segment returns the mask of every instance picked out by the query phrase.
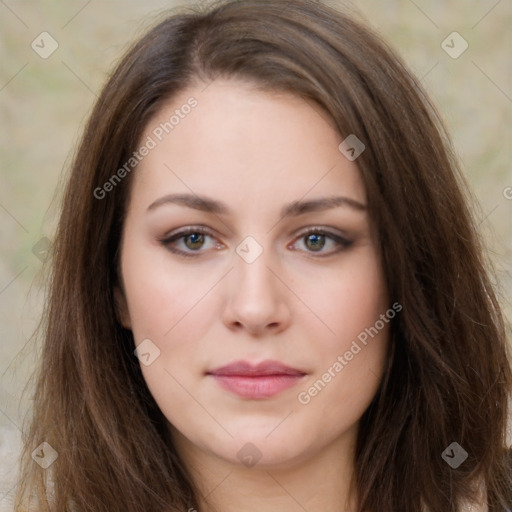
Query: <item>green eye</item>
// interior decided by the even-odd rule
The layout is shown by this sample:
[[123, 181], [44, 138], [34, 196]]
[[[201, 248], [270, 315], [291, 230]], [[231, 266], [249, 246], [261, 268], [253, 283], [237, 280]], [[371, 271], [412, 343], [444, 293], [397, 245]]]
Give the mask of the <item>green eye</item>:
[[[217, 241], [207, 228], [200, 226], [185, 229], [160, 240], [163, 245], [172, 252], [187, 257], [198, 257], [209, 249], [219, 249], [223, 248], [223, 244]], [[317, 255], [320, 257], [326, 257], [339, 252], [347, 248], [353, 244], [353, 240], [349, 240], [337, 234], [326, 231], [323, 228], [313, 227], [298, 237], [295, 242], [287, 247], [296, 250], [300, 250], [306, 253]], [[302, 247], [296, 247], [296, 245], [302, 245]]]
[[[292, 246], [299, 245], [299, 249], [311, 254], [315, 253], [319, 256], [329, 256], [334, 254], [347, 248], [353, 244], [353, 240], [349, 240], [337, 234], [329, 232], [322, 228], [314, 227], [302, 234]], [[304, 246], [301, 249], [300, 245]]]
[[200, 249], [204, 243], [205, 239], [205, 235], [204, 235], [200, 233], [191, 233], [191, 234], [184, 236], [185, 244], [189, 249], [194, 250]]
[[306, 247], [307, 247], [313, 251], [318, 251], [322, 249], [325, 245], [325, 236], [326, 235], [313, 233], [305, 236], [306, 243]]
[[219, 248], [219, 244], [206, 228], [200, 226], [192, 227], [175, 233], [159, 241], [171, 251], [183, 256], [190, 257], [198, 256], [207, 249], [215, 248]]

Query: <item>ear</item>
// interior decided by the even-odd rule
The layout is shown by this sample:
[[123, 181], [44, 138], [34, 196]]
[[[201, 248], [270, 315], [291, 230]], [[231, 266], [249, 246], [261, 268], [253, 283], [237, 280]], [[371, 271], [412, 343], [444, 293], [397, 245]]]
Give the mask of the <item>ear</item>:
[[126, 329], [131, 330], [131, 322], [126, 299], [124, 293], [119, 285], [115, 285], [113, 290], [114, 296], [116, 315], [117, 319], [122, 326]]

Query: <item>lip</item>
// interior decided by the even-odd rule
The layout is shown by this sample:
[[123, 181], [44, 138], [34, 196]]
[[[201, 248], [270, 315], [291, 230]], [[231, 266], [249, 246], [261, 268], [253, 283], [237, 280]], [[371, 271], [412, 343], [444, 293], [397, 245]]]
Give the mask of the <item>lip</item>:
[[306, 372], [286, 365], [277, 361], [264, 361], [257, 364], [253, 364], [247, 361], [237, 361], [207, 372], [205, 374], [212, 377], [223, 388], [244, 398], [253, 399], [264, 399], [269, 398], [297, 384], [306, 374]]

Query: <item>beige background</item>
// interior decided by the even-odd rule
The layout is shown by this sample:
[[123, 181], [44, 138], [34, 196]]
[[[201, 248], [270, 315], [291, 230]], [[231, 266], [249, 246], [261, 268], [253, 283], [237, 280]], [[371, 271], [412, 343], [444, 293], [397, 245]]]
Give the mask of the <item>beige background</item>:
[[[0, 111], [1, 115], [0, 222], [1, 235], [0, 270], [0, 510], [10, 510], [14, 483], [12, 476], [23, 414], [30, 405], [30, 399], [20, 397], [22, 389], [37, 357], [37, 344], [29, 340], [39, 317], [43, 300], [39, 279], [43, 269], [41, 261], [31, 250], [42, 237], [52, 238], [58, 204], [54, 197], [84, 122], [107, 73], [128, 43], [141, 34], [168, 7], [193, 3], [156, 0], [135, 1], [61, 0], [0, 0]], [[497, 276], [507, 317], [512, 319], [512, 233], [511, 224], [512, 198], [511, 143], [512, 127], [512, 2], [504, 0], [445, 1], [397, 0], [393, 1], [361, 0], [352, 3], [350, 8], [356, 10], [392, 44], [422, 81], [440, 110], [451, 132], [466, 175], [482, 207], [478, 215], [498, 272]], [[42, 59], [31, 47], [31, 42], [44, 31], [50, 33], [60, 46], [48, 59]], [[459, 58], [453, 59], [442, 49], [441, 43], [453, 31], [458, 31], [470, 46]]]

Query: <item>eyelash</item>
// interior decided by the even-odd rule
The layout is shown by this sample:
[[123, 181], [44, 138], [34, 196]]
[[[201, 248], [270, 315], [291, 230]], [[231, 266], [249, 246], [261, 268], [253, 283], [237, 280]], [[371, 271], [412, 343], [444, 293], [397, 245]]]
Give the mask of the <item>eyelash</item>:
[[[159, 239], [159, 242], [169, 250], [174, 253], [186, 257], [197, 257], [204, 251], [200, 250], [189, 252], [178, 249], [170, 244], [184, 238], [191, 234], [202, 234], [214, 237], [209, 229], [202, 226], [193, 226]], [[349, 240], [334, 233], [328, 231], [320, 227], [311, 227], [300, 234], [296, 239], [298, 241], [303, 239], [309, 235], [314, 234], [320, 235], [332, 240], [338, 245], [338, 249], [327, 254], [322, 255], [319, 253], [315, 255], [315, 251], [305, 251], [317, 258], [326, 257], [337, 253], [349, 247], [353, 244], [353, 240]]]

